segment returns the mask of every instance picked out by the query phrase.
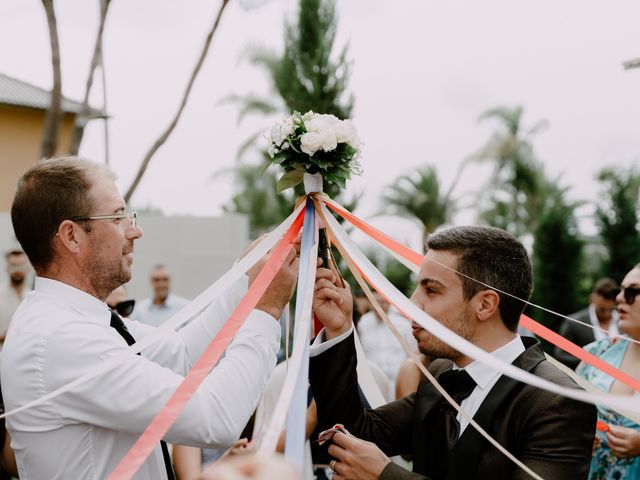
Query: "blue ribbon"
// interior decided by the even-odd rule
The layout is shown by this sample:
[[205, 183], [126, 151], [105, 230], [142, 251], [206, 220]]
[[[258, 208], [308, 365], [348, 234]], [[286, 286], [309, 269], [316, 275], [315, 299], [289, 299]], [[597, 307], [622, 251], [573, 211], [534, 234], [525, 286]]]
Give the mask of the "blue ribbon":
[[[285, 448], [285, 458], [297, 467], [301, 475], [304, 463], [306, 434], [306, 421], [308, 389], [309, 353], [309, 340], [304, 343], [301, 367], [296, 382], [287, 417], [287, 426]], [[305, 293], [310, 289], [314, 288], [315, 276], [307, 282], [308, 277], [311, 267], [315, 272], [316, 264], [309, 264], [316, 259], [310, 259], [310, 253], [314, 244], [318, 242], [318, 237], [315, 208], [312, 200], [307, 198], [301, 245], [300, 260], [296, 298], [296, 307], [294, 325], [294, 329], [301, 328], [305, 330], [305, 338], [310, 339], [312, 314], [304, 317], [302, 312]]]

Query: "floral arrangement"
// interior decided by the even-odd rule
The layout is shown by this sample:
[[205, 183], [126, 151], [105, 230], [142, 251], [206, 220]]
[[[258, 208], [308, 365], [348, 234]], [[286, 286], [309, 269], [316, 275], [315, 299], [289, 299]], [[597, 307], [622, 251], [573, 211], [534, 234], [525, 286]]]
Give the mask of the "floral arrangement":
[[361, 174], [361, 167], [359, 161], [361, 143], [351, 120], [341, 120], [333, 115], [321, 114], [310, 111], [302, 115], [298, 111], [273, 126], [268, 137], [269, 144], [268, 151], [274, 164], [281, 165], [285, 171], [278, 183], [279, 192], [302, 183], [305, 172], [311, 174], [320, 174], [325, 181], [336, 184], [344, 189], [347, 181], [354, 174]]

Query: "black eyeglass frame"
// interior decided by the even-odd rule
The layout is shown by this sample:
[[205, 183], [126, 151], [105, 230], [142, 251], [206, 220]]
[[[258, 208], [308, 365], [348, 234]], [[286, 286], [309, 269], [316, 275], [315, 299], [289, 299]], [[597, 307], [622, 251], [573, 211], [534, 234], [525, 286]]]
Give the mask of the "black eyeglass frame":
[[618, 287], [620, 292], [622, 293], [626, 304], [631, 306], [635, 301], [638, 295], [640, 295], [640, 286], [630, 286], [624, 287], [620, 286], [622, 287]]
[[123, 219], [128, 218], [130, 222], [132, 228], [137, 228], [137, 212], [133, 211], [131, 212], [125, 212], [121, 214], [96, 215], [88, 216], [77, 216], [69, 219], [74, 222], [83, 221], [106, 220], [110, 220]]

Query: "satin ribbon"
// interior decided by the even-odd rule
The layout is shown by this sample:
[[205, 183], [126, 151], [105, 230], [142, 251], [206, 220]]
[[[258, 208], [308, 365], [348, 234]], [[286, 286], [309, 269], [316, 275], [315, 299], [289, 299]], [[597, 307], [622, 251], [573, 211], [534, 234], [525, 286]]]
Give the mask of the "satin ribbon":
[[[348, 265], [356, 280], [376, 311], [379, 316], [390, 330], [407, 354], [413, 361], [422, 373], [428, 378], [431, 383], [460, 414], [466, 418], [470, 425], [474, 427], [481, 435], [508, 458], [524, 471], [537, 480], [544, 480], [513, 455], [491, 436], [478, 424], [473, 420], [472, 416], [462, 409], [459, 405], [440, 384], [437, 380], [426, 368], [418, 356], [403, 337], [394, 325], [390, 321], [387, 314], [382, 308], [362, 276], [359, 269], [352, 259], [339, 242], [335, 243], [343, 258]], [[326, 223], [321, 209], [320, 215]], [[353, 327], [354, 335], [357, 330]], [[379, 293], [381, 292], [374, 286]]]
[[321, 208], [328, 223], [334, 232], [338, 243], [342, 244], [368, 280], [406, 317], [412, 319], [428, 331], [446, 343], [470, 358], [480, 361], [491, 368], [518, 381], [573, 399], [597, 405], [604, 405], [636, 413], [640, 412], [640, 405], [633, 399], [627, 396], [607, 394], [590, 394], [579, 390], [563, 387], [499, 360], [477, 346], [457, 335], [411, 302], [386, 279], [357, 248], [335, 219], [327, 211], [323, 204]]
[[[623, 372], [573, 343], [527, 316], [523, 314], [520, 318], [520, 324], [545, 340], [578, 358], [582, 361], [604, 372], [635, 390], [640, 392], [640, 381]], [[376, 241], [394, 252], [401, 257], [419, 267], [424, 257], [402, 245], [347, 211], [332, 200], [320, 197], [322, 201], [348, 221]]]
[[189, 304], [170, 318], [154, 332], [146, 336], [129, 347], [129, 352], [116, 356], [102, 362], [93, 369], [77, 379], [33, 401], [0, 415], [0, 418], [4, 418], [44, 403], [103, 373], [110, 371], [117, 366], [130, 360], [131, 355], [139, 352], [155, 344], [169, 331], [179, 327], [205, 308], [240, 278], [263, 257], [267, 254], [282, 237], [299, 215], [303, 208], [301, 204], [285, 221], [265, 237], [257, 246], [241, 259], [228, 271]]
[[307, 198], [300, 254], [300, 263], [296, 298], [305, 300], [296, 302], [296, 308], [294, 324], [294, 336], [301, 330], [300, 337], [307, 339], [302, 344], [301, 361], [291, 398], [291, 402], [288, 409], [285, 443], [285, 458], [295, 466], [301, 476], [304, 464], [304, 452], [306, 437], [306, 424], [308, 389], [309, 353], [309, 346], [312, 316], [312, 293], [310, 298], [309, 292], [314, 292], [317, 253], [318, 249], [318, 227], [313, 203], [310, 198]]
[[263, 295], [288, 255], [290, 250], [296, 239], [302, 225], [303, 215], [299, 215], [275, 249], [244, 297], [221, 329], [170, 398], [163, 409], [159, 412], [109, 477], [109, 480], [127, 480], [132, 478], [151, 452], [169, 429], [193, 394], [218, 361], [249, 314]]

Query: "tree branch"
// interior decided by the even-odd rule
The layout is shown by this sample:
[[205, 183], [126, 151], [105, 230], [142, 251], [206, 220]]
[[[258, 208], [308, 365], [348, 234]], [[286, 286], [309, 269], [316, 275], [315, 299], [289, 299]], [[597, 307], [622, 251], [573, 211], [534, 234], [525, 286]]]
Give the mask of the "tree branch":
[[169, 125], [152, 146], [145, 156], [133, 181], [126, 193], [124, 197], [125, 201], [128, 202], [138, 186], [152, 158], [155, 154], [166, 141], [176, 126], [185, 107], [193, 85], [206, 57], [213, 37], [218, 27], [222, 15], [225, 8], [230, 0], [222, 0], [220, 8], [210, 31], [207, 36], [200, 55], [189, 80], [181, 101], [180, 105], [173, 119]]

